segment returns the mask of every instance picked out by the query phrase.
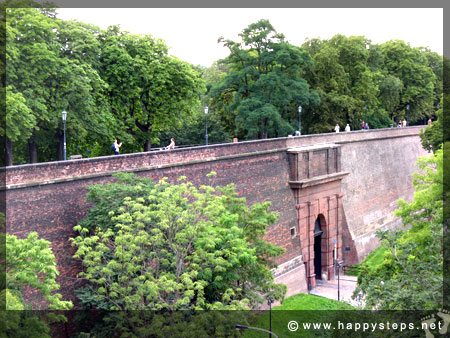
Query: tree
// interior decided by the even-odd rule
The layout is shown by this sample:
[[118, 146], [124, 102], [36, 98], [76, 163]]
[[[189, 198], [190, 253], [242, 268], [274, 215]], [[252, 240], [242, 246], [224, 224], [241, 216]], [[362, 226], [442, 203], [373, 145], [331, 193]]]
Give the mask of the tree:
[[[48, 309], [63, 310], [69, 310], [72, 306], [72, 302], [61, 300], [61, 294], [54, 292], [60, 288], [55, 279], [59, 273], [57, 269], [54, 255], [47, 240], [39, 239], [37, 232], [31, 232], [26, 239], [19, 239], [13, 235], [6, 234], [6, 286], [7, 294], [12, 296], [13, 303], [22, 298], [21, 291], [27, 286], [38, 291], [43, 298], [44, 304]], [[40, 304], [32, 304], [33, 309]], [[8, 297], [6, 301], [8, 309]]]
[[[377, 115], [378, 98], [378, 82], [381, 77], [376, 67], [379, 65], [379, 56], [376, 49], [372, 50], [367, 48], [371, 41], [362, 36], [355, 36], [347, 37], [338, 33], [329, 40], [309, 39], [301, 46], [310, 53], [314, 63], [308, 70], [306, 78], [311, 85], [319, 94], [321, 103], [319, 107], [305, 107], [304, 122], [306, 132], [311, 133], [330, 132], [337, 123], [343, 125], [350, 123], [353, 129], [359, 128], [361, 120], [368, 121], [370, 116], [362, 114], [365, 104], [372, 115]], [[372, 125], [372, 120], [368, 122]]]
[[[392, 40], [382, 44], [381, 49], [384, 59], [384, 69], [388, 74], [396, 77], [402, 81], [403, 85], [403, 89], [400, 101], [395, 110], [395, 115], [399, 118], [406, 118], [407, 113], [405, 108], [408, 103], [410, 106], [410, 111], [409, 122], [413, 123], [424, 118], [426, 116], [430, 116], [430, 113], [433, 109], [433, 103], [436, 99], [435, 94], [435, 90], [436, 76], [434, 71], [439, 72], [439, 65], [430, 67], [430, 62], [435, 58], [430, 54], [426, 54], [419, 48], [410, 47], [408, 44], [401, 40]], [[430, 55], [430, 60], [426, 57]]]
[[440, 109], [436, 113], [437, 119], [432, 124], [428, 126], [424, 129], [420, 131], [420, 135], [421, 141], [423, 148], [429, 151], [433, 151], [434, 153], [441, 148], [444, 141], [444, 136], [442, 123], [443, 119], [443, 109], [444, 105], [441, 100]]
[[[105, 85], [94, 68], [98, 54], [98, 44], [92, 43], [98, 30], [93, 26], [55, 19], [54, 9], [18, 8], [7, 8], [6, 35], [7, 49], [6, 58], [7, 84], [11, 94], [20, 95], [26, 100], [22, 104], [22, 113], [15, 116], [28, 128], [13, 137], [19, 140], [17, 147], [28, 147], [30, 163], [36, 163], [39, 150], [41, 160], [62, 159], [63, 139], [61, 112], [64, 109], [68, 111], [67, 138], [84, 139], [88, 136], [101, 139], [107, 132], [100, 116], [105, 112], [105, 106], [101, 104]], [[9, 148], [12, 154], [12, 144]], [[94, 61], [94, 66], [89, 63]]]
[[[149, 179], [136, 179], [131, 175], [117, 175], [118, 182], [126, 182], [127, 187], [119, 191], [117, 184], [94, 187], [96, 199], [109, 198], [121, 203], [119, 208], [104, 201], [102, 215], [98, 214], [99, 209], [89, 214], [88, 219], [74, 228], [80, 234], [72, 240], [77, 249], [75, 257], [81, 259], [85, 270], [79, 276], [90, 281], [90, 287], [79, 291], [83, 303], [100, 309], [115, 310], [165, 309], [170, 310], [195, 309], [247, 309], [264, 301], [263, 295], [270, 294], [276, 299], [282, 299], [286, 290], [284, 285], [274, 284], [270, 268], [274, 266], [270, 259], [281, 254], [283, 249], [262, 240], [267, 226], [274, 223], [278, 217], [273, 213], [269, 213], [270, 202], [245, 206], [245, 198], [238, 198], [232, 185], [214, 188], [209, 186], [195, 187], [182, 177], [179, 184], [170, 184], [164, 179], [154, 186]], [[102, 221], [99, 227], [89, 221], [98, 220], [101, 216]]]
[[0, 135], [4, 137], [6, 136], [6, 165], [10, 166], [13, 162], [13, 157], [12, 146], [13, 142], [18, 142], [22, 138], [27, 139], [32, 135], [32, 131], [36, 124], [35, 116], [31, 114], [31, 109], [26, 105], [26, 101], [22, 94], [12, 92], [12, 88], [10, 86], [6, 88], [6, 124], [7, 128], [0, 127]]
[[443, 152], [440, 148], [434, 155], [419, 158], [417, 165], [421, 172], [415, 174], [413, 181], [416, 190], [412, 202], [408, 203], [403, 200], [398, 201], [399, 208], [394, 214], [401, 217], [404, 226], [411, 226], [408, 230], [379, 231], [377, 234], [387, 249], [383, 263], [376, 270], [361, 272], [355, 294], [362, 292], [366, 308], [370, 309], [375, 308], [382, 310], [405, 310], [438, 309], [443, 306], [443, 205]]
[[120, 31], [118, 26], [112, 26], [100, 36], [101, 46], [101, 76], [108, 84], [108, 98], [113, 113], [126, 126], [128, 134], [132, 135], [136, 142], [124, 143], [124, 149], [131, 151], [148, 151], [153, 143], [157, 142], [160, 131], [170, 131], [182, 127], [185, 118], [191, 115], [199, 106], [199, 94], [204, 91], [203, 81], [197, 71], [188, 63], [168, 55], [168, 49], [162, 40], [147, 35], [143, 36], [135, 35]]
[[[19, 239], [15, 236], [0, 232], [0, 262], [2, 262], [2, 268], [0, 299], [0, 319], [3, 325], [0, 337], [15, 337], [24, 338], [28, 337], [51, 338], [51, 333], [49, 324], [66, 320], [64, 315], [41, 311], [23, 311], [25, 310], [40, 309], [69, 310], [72, 306], [71, 302], [61, 300], [61, 295], [55, 292], [60, 288], [55, 279], [58, 273], [54, 256], [49, 246], [50, 242], [38, 238], [37, 233], [31, 232], [26, 239]], [[39, 296], [40, 304], [36, 303], [30, 304], [25, 301], [22, 293], [25, 289], [34, 293], [34, 297]], [[4, 229], [6, 220], [4, 214], [0, 212], [0, 229]]]
[[393, 112], [397, 107], [400, 103], [401, 94], [403, 89], [403, 85], [402, 81], [398, 78], [392, 75], [387, 75], [380, 84], [379, 88], [380, 92], [381, 102], [382, 106], [385, 110]]
[[285, 136], [293, 131], [297, 122], [297, 108], [299, 104], [318, 104], [318, 98], [317, 94], [309, 90], [309, 85], [302, 77], [305, 67], [311, 63], [311, 59], [306, 51], [286, 42], [283, 35], [276, 32], [268, 20], [259, 20], [258, 22], [251, 24], [239, 34], [242, 39], [242, 44], [221, 38], [219, 39], [230, 51], [230, 55], [222, 61], [229, 68], [229, 72], [218, 86], [213, 87], [211, 94], [214, 104], [223, 115], [235, 116], [234, 123], [234, 130], [235, 136], [249, 138], [261, 138]]

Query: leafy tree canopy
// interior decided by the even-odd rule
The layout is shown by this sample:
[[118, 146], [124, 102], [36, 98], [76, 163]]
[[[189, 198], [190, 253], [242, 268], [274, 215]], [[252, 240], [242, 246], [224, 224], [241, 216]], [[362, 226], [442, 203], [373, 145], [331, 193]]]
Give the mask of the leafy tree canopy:
[[[74, 228], [80, 234], [72, 240], [77, 249], [75, 257], [81, 259], [85, 270], [79, 276], [90, 281], [90, 287], [79, 291], [80, 298], [85, 305], [110, 310], [166, 309], [170, 310], [191, 309], [246, 309], [264, 301], [263, 295], [270, 294], [275, 299], [282, 299], [286, 290], [284, 285], [274, 284], [270, 268], [274, 266], [270, 259], [281, 254], [284, 250], [263, 240], [267, 227], [276, 221], [277, 215], [269, 212], [270, 202], [246, 206], [244, 198], [238, 198], [233, 186], [220, 187], [202, 186], [198, 188], [181, 176], [179, 184], [169, 184], [165, 179], [154, 185], [150, 179], [137, 178], [129, 173], [116, 176], [120, 183], [126, 183], [123, 189], [117, 184], [97, 186], [87, 195], [99, 202], [85, 220]], [[95, 220], [100, 220], [98, 228]]]
[[409, 122], [415, 122], [429, 115], [433, 109], [436, 98], [435, 89], [435, 85], [438, 85], [437, 91], [439, 92], [442, 87], [439, 81], [436, 81], [436, 74], [441, 74], [443, 64], [428, 52], [424, 52], [422, 49], [413, 47], [401, 40], [392, 40], [381, 44], [381, 49], [384, 59], [384, 69], [388, 74], [396, 77], [402, 81], [403, 85], [402, 95], [395, 109], [395, 116], [401, 118], [408, 118], [408, 112], [406, 107], [409, 103], [410, 108], [409, 113]]
[[[108, 94], [112, 110], [119, 119], [123, 120], [130, 133], [142, 144], [141, 150], [148, 151], [152, 142], [157, 142], [159, 132], [180, 128], [185, 118], [191, 115], [199, 105], [199, 94], [205, 90], [203, 81], [196, 69], [189, 64], [174, 57], [168, 55], [168, 48], [162, 40], [147, 35], [143, 36], [135, 35], [120, 31], [118, 26], [112, 26], [100, 37], [102, 44], [102, 48], [100, 60], [102, 77], [108, 84]], [[133, 147], [133, 144], [125, 145], [123, 147]], [[129, 148], [135, 151], [139, 149]]]
[[444, 106], [441, 100], [441, 108], [436, 112], [437, 120], [435, 121], [420, 132], [421, 141], [424, 149], [435, 152], [442, 147], [444, 140], [443, 125], [442, 127], [443, 119], [443, 112]]
[[221, 61], [229, 67], [229, 72], [223, 79], [220, 84], [214, 87], [211, 92], [213, 103], [219, 110], [235, 116], [234, 125], [229, 129], [234, 129], [235, 136], [250, 138], [262, 138], [284, 136], [292, 132], [297, 124], [297, 108], [299, 104], [318, 104], [319, 100], [317, 94], [309, 90], [309, 86], [302, 76], [307, 65], [311, 64], [312, 60], [306, 51], [286, 42], [283, 35], [277, 32], [268, 20], [259, 20], [258, 22], [251, 24], [239, 34], [242, 39], [242, 44], [230, 40], [218, 39], [230, 50], [230, 55]]
[[[72, 306], [72, 302], [61, 300], [61, 294], [54, 292], [59, 289], [59, 284], [55, 281], [59, 273], [57, 269], [54, 255], [47, 240], [39, 239], [37, 232], [31, 232], [26, 239], [19, 239], [13, 235], [6, 235], [6, 283], [7, 295], [12, 295], [11, 302], [12, 305], [17, 303], [17, 299], [21, 299], [21, 293], [24, 287], [27, 286], [38, 291], [43, 296], [43, 300], [47, 303], [49, 309], [64, 310], [69, 310]], [[7, 309], [9, 305], [7, 297]]]

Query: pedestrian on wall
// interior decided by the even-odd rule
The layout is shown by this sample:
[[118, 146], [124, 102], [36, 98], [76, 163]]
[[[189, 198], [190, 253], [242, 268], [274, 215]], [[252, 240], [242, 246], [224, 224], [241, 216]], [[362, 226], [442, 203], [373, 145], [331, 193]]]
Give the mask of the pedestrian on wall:
[[369, 130], [369, 126], [367, 122], [365, 122], [364, 127], [365, 130]]
[[340, 129], [340, 127], [337, 123], [334, 129], [336, 133], [339, 133]]
[[351, 130], [351, 129], [348, 123], [347, 124], [345, 128], [345, 132], [350, 132]]
[[405, 118], [402, 123], [404, 128], [405, 127], [407, 126], [407, 122]]
[[402, 127], [402, 123], [403, 122], [399, 121], [397, 127], [400, 128]]
[[365, 122], [363, 121], [362, 120], [361, 129], [365, 129]]
[[174, 138], [171, 138], [171, 143], [163, 149], [166, 149], [164, 150], [174, 149], [175, 147], [175, 142]]
[[432, 122], [431, 117], [428, 121], [428, 125], [432, 125]]
[[113, 144], [112, 147], [113, 152], [114, 150], [114, 155], [120, 155], [120, 148], [122, 145], [122, 143], [118, 144], [118, 143], [117, 139], [115, 139]]

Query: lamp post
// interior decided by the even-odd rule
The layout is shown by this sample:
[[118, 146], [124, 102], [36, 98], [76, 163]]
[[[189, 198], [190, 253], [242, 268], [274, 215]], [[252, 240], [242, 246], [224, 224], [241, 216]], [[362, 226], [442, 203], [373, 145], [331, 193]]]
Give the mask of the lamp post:
[[342, 266], [342, 264], [336, 260], [337, 269], [338, 279], [338, 301], [340, 301], [340, 270]]
[[341, 262], [340, 264], [337, 255], [337, 241], [338, 240], [334, 239], [334, 252], [335, 268], [337, 268], [338, 286], [338, 301], [340, 301], [340, 274]]
[[299, 118], [299, 132], [301, 136], [301, 118], [302, 106], [300, 105], [298, 106]]
[[408, 104], [406, 105], [407, 113], [407, 124], [405, 125], [409, 126], [409, 119], [410, 105]]
[[[271, 315], [271, 306], [274, 301], [274, 299], [272, 297], [268, 296], [267, 301], [267, 302], [269, 306], [269, 331], [271, 332], [272, 328], [271, 324], [272, 320]], [[273, 334], [269, 333], [269, 338], [271, 338], [271, 335]]]
[[66, 143], [65, 126], [67, 115], [67, 113], [64, 109], [61, 114], [63, 122], [63, 144], [64, 160], [66, 160]]
[[238, 324], [234, 327], [238, 330], [247, 330], [247, 329], [251, 330], [255, 330], [265, 332], [270, 334], [268, 335], [274, 336], [272, 337], [278, 338], [278, 336], [274, 333], [268, 330], [263, 329], [261, 328], [245, 326], [245, 325]]
[[206, 106], [204, 107], [205, 119], [205, 144], [208, 145], [208, 141], [207, 124], [207, 118], [208, 110], [208, 106]]
[[365, 104], [364, 107], [364, 121], [368, 122], [367, 121], [367, 104]]

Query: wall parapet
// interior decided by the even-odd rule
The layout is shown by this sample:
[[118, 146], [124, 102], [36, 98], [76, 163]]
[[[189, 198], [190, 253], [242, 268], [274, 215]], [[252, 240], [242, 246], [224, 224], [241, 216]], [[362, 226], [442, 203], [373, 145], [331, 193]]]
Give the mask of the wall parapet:
[[114, 155], [91, 158], [20, 165], [0, 168], [0, 181], [8, 186], [35, 182], [56, 182], [61, 179], [71, 179], [75, 177], [91, 175], [109, 175], [113, 172], [122, 171], [140, 171], [144, 168], [151, 168], [161, 166], [187, 164], [193, 161], [204, 161], [236, 155], [243, 156], [250, 153], [278, 149], [293, 148], [325, 143], [331, 143], [340, 144], [352, 142], [362, 142], [379, 139], [417, 136], [424, 126], [414, 126], [416, 127], [375, 129], [367, 131], [359, 131], [336, 133], [330, 133], [259, 140], [246, 141], [213, 145], [181, 148], [168, 151], [163, 150], [119, 155]]

